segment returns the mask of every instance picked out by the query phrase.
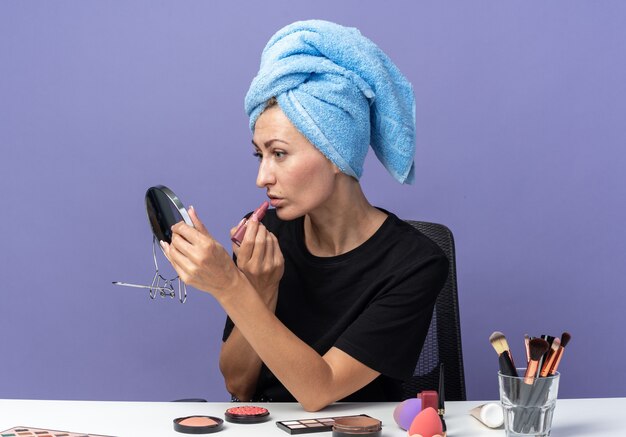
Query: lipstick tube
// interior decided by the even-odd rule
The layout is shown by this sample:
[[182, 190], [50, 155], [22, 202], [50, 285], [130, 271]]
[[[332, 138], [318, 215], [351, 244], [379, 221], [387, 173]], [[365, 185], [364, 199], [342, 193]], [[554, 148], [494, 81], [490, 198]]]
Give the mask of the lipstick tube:
[[[237, 229], [231, 238], [231, 241], [240, 246], [243, 239], [246, 231], [247, 225], [250, 219], [246, 219]], [[259, 222], [264, 218], [266, 212], [269, 207], [269, 202], [265, 201], [254, 211], [252, 215], [256, 217]]]

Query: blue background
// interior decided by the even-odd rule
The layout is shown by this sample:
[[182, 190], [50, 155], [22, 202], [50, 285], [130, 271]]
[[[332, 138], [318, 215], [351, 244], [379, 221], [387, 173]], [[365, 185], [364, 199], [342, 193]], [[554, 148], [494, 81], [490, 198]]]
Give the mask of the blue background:
[[0, 370], [0, 398], [163, 400], [195, 396], [217, 401], [228, 399], [217, 364], [225, 314], [209, 295], [192, 289], [186, 305], [168, 300], [149, 301], [146, 291], [112, 286], [111, 280], [146, 283], [152, 278], [151, 239], [143, 205], [144, 190], [159, 183], [171, 187], [187, 205], [193, 204], [213, 234], [226, 245], [229, 228], [265, 198], [254, 185], [257, 163], [253, 156], [242, 98], [258, 68], [262, 47], [277, 29], [297, 19], [322, 18], [357, 27], [387, 52], [414, 85], [417, 103], [416, 184], [400, 187], [370, 154], [361, 183], [371, 202], [407, 218], [446, 223], [456, 236], [463, 342], [469, 399], [497, 399], [497, 358], [487, 339], [495, 329], [505, 332], [520, 362], [524, 335], [573, 333], [562, 363], [561, 397], [626, 396], [625, 350], [621, 332], [624, 326], [626, 245], [625, 121], [626, 111], [626, 3], [619, 1], [314, 1], [127, 1], [4, 1], [0, 2], [0, 185], [2, 193], [0, 260], [0, 344], [4, 353]]

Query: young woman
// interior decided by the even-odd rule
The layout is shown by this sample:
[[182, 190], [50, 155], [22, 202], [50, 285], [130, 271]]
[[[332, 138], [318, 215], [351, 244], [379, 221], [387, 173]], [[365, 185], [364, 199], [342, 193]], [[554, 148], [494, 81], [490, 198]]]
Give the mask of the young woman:
[[430, 323], [435, 300], [447, 277], [448, 259], [433, 242], [391, 213], [370, 205], [363, 193], [358, 180], [369, 143], [390, 172], [403, 183], [412, 180], [414, 140], [413, 90], [389, 59], [358, 31], [323, 21], [294, 22], [273, 36], [264, 51], [260, 70], [245, 99], [253, 135], [254, 154], [260, 159], [257, 186], [265, 190], [272, 206], [262, 221], [252, 213], [241, 246], [232, 245], [236, 263], [211, 236], [191, 207], [192, 228], [182, 222], [174, 226], [171, 246], [162, 242], [166, 255], [185, 283], [212, 294], [228, 314], [219, 366], [230, 394], [243, 401], [298, 401], [307, 410], [316, 411], [337, 400], [368, 401], [400, 401], [402, 381], [411, 376]]

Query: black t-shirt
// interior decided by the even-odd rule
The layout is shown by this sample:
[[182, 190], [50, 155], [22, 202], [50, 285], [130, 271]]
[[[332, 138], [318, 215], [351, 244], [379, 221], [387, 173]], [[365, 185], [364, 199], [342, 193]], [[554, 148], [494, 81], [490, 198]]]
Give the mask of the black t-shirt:
[[[436, 298], [443, 286], [448, 273], [448, 259], [434, 242], [407, 223], [390, 213], [375, 234], [360, 246], [344, 254], [330, 257], [316, 257], [307, 250], [304, 240], [304, 217], [289, 221], [281, 221], [273, 210], [269, 210], [262, 222], [278, 239], [285, 261], [285, 270], [279, 286], [276, 315], [287, 328], [323, 356], [333, 346], [340, 349], [365, 365], [381, 373], [374, 381], [343, 400], [348, 401], [397, 401], [401, 399], [401, 382], [412, 376], [430, 323]], [[272, 374], [263, 364], [253, 401], [289, 402], [296, 400]], [[223, 340], [227, 339], [233, 327], [232, 321], [227, 317]]]

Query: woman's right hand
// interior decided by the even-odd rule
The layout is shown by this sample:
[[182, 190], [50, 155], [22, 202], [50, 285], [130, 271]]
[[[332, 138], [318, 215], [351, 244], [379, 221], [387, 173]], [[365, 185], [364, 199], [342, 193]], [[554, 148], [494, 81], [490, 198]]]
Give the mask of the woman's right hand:
[[[277, 239], [253, 214], [248, 221], [245, 234], [240, 247], [233, 243], [233, 251], [237, 258], [237, 266], [245, 275], [254, 287], [268, 304], [274, 300], [278, 290], [278, 286], [284, 272], [284, 259]], [[237, 227], [233, 227], [230, 232], [231, 236], [235, 233]]]

